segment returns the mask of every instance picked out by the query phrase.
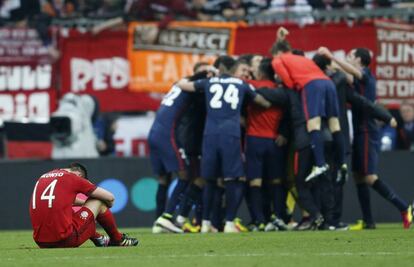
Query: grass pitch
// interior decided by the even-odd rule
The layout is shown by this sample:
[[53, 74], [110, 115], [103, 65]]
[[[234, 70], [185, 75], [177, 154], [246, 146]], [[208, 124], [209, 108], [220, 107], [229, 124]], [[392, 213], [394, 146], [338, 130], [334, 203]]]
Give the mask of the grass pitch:
[[414, 266], [414, 230], [403, 230], [401, 225], [379, 225], [377, 230], [334, 232], [329, 231], [305, 232], [283, 232], [261, 233], [231, 234], [189, 234], [181, 235], [165, 234], [155, 235], [151, 234], [149, 229], [123, 229], [128, 233], [141, 239], [138, 247], [120, 248], [113, 247], [107, 248], [95, 248], [89, 241], [80, 248], [72, 249], [38, 249], [32, 239], [30, 231], [0, 231], [0, 266], [56, 266], [60, 267], [73, 266], [109, 266], [113, 267], [136, 266], [213, 266], [239, 267], [248, 266], [319, 266], [349, 267], [354, 266]]

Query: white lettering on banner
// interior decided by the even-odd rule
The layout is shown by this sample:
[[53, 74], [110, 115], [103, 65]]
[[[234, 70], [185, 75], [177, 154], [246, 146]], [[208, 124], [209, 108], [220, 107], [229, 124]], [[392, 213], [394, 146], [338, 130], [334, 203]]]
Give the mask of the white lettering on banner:
[[52, 74], [52, 65], [37, 65], [34, 70], [31, 66], [0, 66], [0, 92], [5, 91], [14, 91], [25, 90], [29, 91], [40, 90], [45, 90], [51, 88]]
[[90, 88], [97, 91], [106, 90], [111, 88], [116, 89], [121, 89], [127, 86], [129, 81], [129, 63], [126, 59], [118, 57], [113, 57], [113, 58], [89, 60], [80, 58], [72, 58], [70, 62], [71, 84], [71, 92], [79, 92]]
[[27, 95], [20, 93], [15, 95], [5, 94], [0, 94], [0, 119], [4, 120], [8, 120], [24, 118], [48, 118], [50, 115], [50, 98], [49, 93], [45, 92], [37, 92]]
[[404, 24], [383, 22], [376, 23], [377, 29], [378, 53], [376, 58], [377, 62], [376, 73], [377, 79], [377, 94], [381, 103], [392, 104], [396, 104], [405, 99], [409, 99], [414, 97], [414, 69], [413, 65], [414, 61], [414, 27]]

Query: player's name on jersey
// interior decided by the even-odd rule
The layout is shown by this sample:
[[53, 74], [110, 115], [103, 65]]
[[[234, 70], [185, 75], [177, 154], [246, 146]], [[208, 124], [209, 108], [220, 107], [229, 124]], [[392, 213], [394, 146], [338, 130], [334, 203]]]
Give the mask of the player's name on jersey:
[[243, 81], [237, 78], [229, 77], [230, 78], [225, 78], [213, 77], [215, 78], [211, 78], [210, 81], [212, 83], [217, 83], [215, 82], [224, 83], [230, 83], [243, 84]]
[[41, 178], [52, 178], [57, 177], [61, 177], [65, 174], [62, 172], [54, 172], [52, 173], [47, 173], [42, 175]]

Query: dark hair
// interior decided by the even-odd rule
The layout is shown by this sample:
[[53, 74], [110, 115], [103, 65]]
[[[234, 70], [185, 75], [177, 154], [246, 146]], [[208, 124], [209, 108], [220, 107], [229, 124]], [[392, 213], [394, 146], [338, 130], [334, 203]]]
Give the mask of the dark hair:
[[361, 60], [362, 65], [367, 67], [368, 66], [370, 65], [371, 61], [371, 56], [369, 50], [365, 48], [356, 48], [354, 54], [354, 55], [356, 58], [360, 58]]
[[198, 62], [194, 65], [193, 69], [193, 73], [196, 73], [199, 68], [203, 66], [209, 65], [209, 63], [201, 61], [202, 62]]
[[239, 56], [238, 60], [242, 60], [246, 61], [248, 65], [251, 65], [252, 60], [255, 55], [253, 54], [243, 54]]
[[70, 163], [68, 167], [71, 171], [75, 171], [80, 172], [85, 179], [88, 179], [88, 173], [86, 167], [80, 163], [76, 162], [72, 162], [74, 163]]
[[296, 49], [292, 49], [292, 54], [301, 56], [305, 56], [305, 54], [303, 50]]
[[216, 60], [213, 65], [215, 68], [219, 69], [221, 65], [225, 67], [228, 70], [232, 69], [236, 63], [236, 59], [235, 61], [231, 56], [227, 56], [225, 55], [223, 56], [219, 56]]
[[274, 75], [275, 73], [271, 63], [273, 59], [269, 58], [263, 58], [260, 63], [258, 69], [260, 73], [268, 79], [273, 81], [274, 79]]
[[285, 40], [281, 41], [278, 41], [272, 45], [270, 52], [273, 56], [274, 55], [280, 52], [284, 53], [289, 52], [291, 51], [291, 47], [289, 43]]
[[330, 59], [324, 55], [316, 54], [315, 54], [312, 59], [315, 63], [322, 71], [326, 71], [327, 67], [327, 66], [331, 64], [331, 59]]
[[239, 60], [235, 61], [234, 65], [229, 69], [231, 73], [234, 73], [239, 66], [243, 64], [248, 65], [249, 67], [249, 63], [244, 59], [237, 59]]

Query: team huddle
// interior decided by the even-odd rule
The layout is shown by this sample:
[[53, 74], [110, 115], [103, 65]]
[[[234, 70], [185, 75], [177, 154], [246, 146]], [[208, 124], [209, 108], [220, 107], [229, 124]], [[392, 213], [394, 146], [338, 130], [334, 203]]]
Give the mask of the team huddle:
[[[344, 60], [337, 58], [325, 47], [321, 47], [311, 60], [306, 58], [302, 51], [292, 49], [286, 38], [288, 31], [281, 27], [277, 33], [277, 39], [271, 49], [272, 58], [266, 58], [259, 55], [242, 55], [237, 60], [228, 56], [219, 56], [213, 66], [203, 62], [196, 64], [193, 75], [176, 82], [162, 101], [149, 135], [150, 157], [154, 172], [158, 175], [159, 186], [156, 194], [157, 218], [153, 227], [153, 233], [166, 232], [216, 232], [235, 233], [249, 230], [236, 218], [240, 203], [245, 199], [251, 217], [250, 230], [260, 231], [287, 230], [291, 217], [286, 205], [288, 191], [293, 195], [302, 212], [302, 220], [293, 228], [297, 230], [334, 229], [343, 230], [349, 227], [341, 221], [342, 211], [342, 188], [348, 177], [348, 157], [352, 157], [352, 171], [364, 220], [353, 229], [375, 229], [375, 223], [371, 211], [369, 186], [398, 209], [401, 214], [404, 228], [409, 228], [412, 220], [411, 207], [377, 176], [379, 145], [379, 130], [376, 119], [396, 128], [396, 122], [389, 112], [374, 103], [376, 95], [375, 79], [368, 67], [372, 57], [369, 50], [362, 48], [353, 49]], [[352, 106], [353, 141], [351, 145], [347, 113], [347, 104]], [[171, 196], [167, 197], [168, 187], [173, 178], [178, 178]], [[194, 213], [193, 224], [188, 218], [193, 209]], [[290, 183], [288, 177], [294, 177]]]
[[[352, 158], [352, 169], [363, 219], [354, 229], [375, 229], [375, 222], [371, 212], [369, 186], [395, 206], [401, 214], [404, 228], [409, 228], [412, 221], [412, 207], [377, 176], [379, 145], [379, 130], [376, 119], [396, 128], [396, 121], [387, 110], [375, 104], [376, 82], [369, 68], [372, 57], [369, 50], [362, 48], [353, 49], [344, 60], [337, 58], [324, 46], [310, 60], [301, 51], [292, 49], [286, 38], [288, 31], [281, 27], [277, 32], [277, 38], [271, 49], [272, 59], [258, 55], [242, 55], [237, 60], [229, 56], [219, 56], [213, 66], [203, 62], [194, 65], [194, 74], [175, 83], [163, 99], [148, 137], [151, 163], [159, 182], [156, 197], [156, 218], [153, 228], [153, 233], [214, 232], [236, 233], [245, 231], [304, 230], [345, 230], [350, 228], [341, 221], [343, 186], [349, 177], [348, 158]], [[35, 185], [30, 204], [30, 212], [35, 242], [42, 248], [78, 247], [89, 239], [97, 246], [137, 246], [138, 240], [119, 232], [110, 209], [115, 197], [109, 192], [89, 182], [86, 168], [78, 162], [64, 168], [53, 170], [41, 176]], [[293, 196], [302, 213], [302, 220], [293, 227], [290, 223], [293, 216], [287, 206], [288, 193]], [[245, 199], [252, 222], [246, 228], [237, 218], [237, 211]], [[347, 113], [347, 105], [352, 106], [353, 141], [351, 145]], [[175, 177], [177, 182], [169, 198], [167, 189]], [[96, 223], [100, 224], [109, 236], [101, 235], [96, 230]], [[76, 197], [80, 193], [87, 195], [86, 201]], [[78, 211], [73, 211], [73, 206], [80, 206]], [[193, 213], [193, 220], [188, 219]]]

